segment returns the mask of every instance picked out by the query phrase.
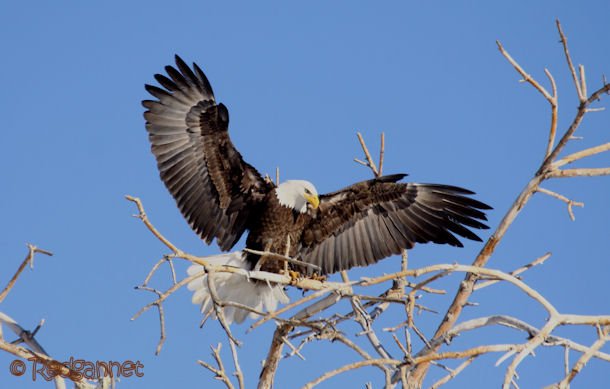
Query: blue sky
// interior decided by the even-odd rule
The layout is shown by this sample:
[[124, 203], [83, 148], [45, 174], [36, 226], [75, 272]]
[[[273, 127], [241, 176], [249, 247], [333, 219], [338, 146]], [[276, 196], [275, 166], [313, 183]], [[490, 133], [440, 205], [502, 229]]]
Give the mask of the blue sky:
[[[153, 310], [132, 323], [128, 319], [154, 296], [133, 289], [166, 251], [132, 215], [136, 210], [124, 198], [125, 193], [141, 197], [152, 221], [180, 248], [201, 256], [217, 253], [219, 248], [202, 244], [181, 217], [159, 177], [147, 140], [140, 101], [147, 97], [143, 87], [179, 53], [187, 62], [195, 61], [206, 71], [217, 96], [230, 110], [232, 139], [247, 160], [265, 174], [280, 166], [283, 178], [302, 178], [314, 182], [320, 192], [328, 192], [369, 177], [370, 173], [351, 160], [362, 155], [354, 134], [360, 130], [376, 151], [379, 133], [384, 130], [387, 138], [385, 173], [409, 172], [412, 181], [456, 184], [476, 190], [479, 198], [495, 207], [488, 217], [493, 228], [538, 166], [546, 146], [549, 111], [546, 102], [531, 87], [517, 82], [519, 77], [497, 51], [496, 38], [535, 77], [547, 85], [543, 70], [547, 66], [557, 80], [560, 98], [560, 132], [571, 120], [577, 104], [553, 20], [561, 18], [575, 62], [585, 64], [591, 91], [601, 85], [602, 74], [610, 74], [608, 2], [393, 2], [309, 2], [297, 5], [283, 2], [230, 3], [193, 1], [161, 2], [19, 2], [0, 4], [0, 70], [0, 115], [2, 122], [0, 229], [0, 284], [7, 281], [25, 255], [27, 241], [53, 252], [54, 257], [38, 257], [34, 271], [26, 271], [0, 309], [30, 329], [44, 317], [47, 321], [37, 338], [55, 358], [81, 357], [90, 360], [139, 360], [145, 365], [143, 378], [126, 378], [118, 387], [145, 388], [191, 383], [207, 387], [222, 386], [194, 361], [209, 358], [209, 345], [226, 342], [215, 321], [199, 329], [200, 316], [185, 290], [176, 294], [165, 304], [168, 338], [160, 356], [154, 356], [158, 335], [158, 316]], [[576, 222], [569, 221], [564, 204], [539, 194], [527, 205], [496, 252], [489, 266], [509, 271], [551, 250], [552, 260], [525, 275], [526, 281], [550, 299], [562, 313], [609, 314], [607, 253], [610, 248], [609, 177], [549, 182], [544, 186], [587, 204], [576, 210]], [[339, 345], [321, 343], [304, 351], [306, 362], [293, 358], [282, 362], [276, 387], [298, 387], [324, 371], [354, 361], [356, 357]], [[545, 320], [544, 311], [510, 287], [496, 286], [472, 297], [481, 306], [467, 309], [464, 319], [498, 313], [510, 314], [539, 325]], [[562, 376], [562, 350], [542, 350], [518, 369], [525, 388], [555, 383]], [[244, 343], [241, 362], [249, 385], [255, 383], [273, 328], [271, 324], [245, 335], [246, 325], [233, 329]], [[464, 249], [430, 246], [415, 248], [409, 257], [412, 268], [434, 263], [471, 263], [481, 245], [469, 242]], [[495, 368], [496, 355], [480, 359], [448, 387], [498, 387], [506, 365]], [[567, 147], [570, 152], [608, 141], [608, 112], [588, 115], [579, 133], [585, 139]], [[574, 382], [575, 387], [597, 387], [609, 378], [608, 365], [593, 361]], [[457, 348], [493, 340], [499, 342], [524, 340], [510, 331], [489, 329], [458, 341]], [[11, 356], [0, 352], [0, 386], [36, 388], [49, 385], [8, 374]], [[359, 388], [368, 380], [381, 387], [380, 373], [367, 369], [328, 381], [322, 388], [342, 382]], [[396, 271], [399, 261], [395, 258], [353, 272], [353, 277]], [[595, 339], [594, 329], [559, 330], [589, 345]], [[416, 323], [431, 336], [440, 317], [423, 313]], [[610, 158], [602, 155], [585, 161], [581, 166], [609, 166]], [[427, 304], [442, 311], [450, 298], [428, 297]], [[156, 286], [168, 286], [169, 274], [158, 274]], [[440, 284], [450, 289], [460, 281], [461, 275]], [[399, 311], [388, 313], [388, 322], [398, 319]], [[444, 374], [437, 368], [428, 383]]]

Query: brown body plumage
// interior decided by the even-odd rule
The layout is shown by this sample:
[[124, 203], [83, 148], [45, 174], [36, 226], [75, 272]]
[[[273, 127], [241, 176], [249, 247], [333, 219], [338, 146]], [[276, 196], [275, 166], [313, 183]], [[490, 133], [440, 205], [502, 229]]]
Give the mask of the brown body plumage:
[[[298, 248], [303, 232], [304, 228], [310, 217], [308, 213], [301, 213], [280, 204], [274, 191], [271, 191], [266, 197], [257, 223], [251, 226], [246, 242], [246, 247], [255, 250], [272, 252], [287, 255], [293, 257], [298, 255]], [[265, 259], [260, 267], [263, 271], [278, 272], [284, 268], [284, 264], [276, 259]], [[253, 269], [261, 258], [257, 254], [247, 253], [245, 257]]]

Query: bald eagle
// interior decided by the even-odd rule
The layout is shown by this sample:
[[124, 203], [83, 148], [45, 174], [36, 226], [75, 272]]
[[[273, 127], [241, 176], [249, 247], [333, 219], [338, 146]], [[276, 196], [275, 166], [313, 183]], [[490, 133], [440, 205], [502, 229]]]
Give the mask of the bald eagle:
[[[491, 209], [488, 205], [469, 197], [473, 192], [456, 186], [399, 182], [406, 174], [389, 175], [357, 183], [332, 193], [320, 195], [312, 183], [302, 180], [290, 180], [277, 185], [263, 178], [259, 172], [244, 160], [231, 141], [228, 132], [229, 114], [225, 105], [216, 102], [211, 85], [198, 65], [188, 66], [180, 57], [175, 56], [176, 67], [165, 66], [167, 75], [158, 74], [154, 76], [161, 87], [146, 85], [146, 89], [155, 99], [144, 101], [146, 126], [161, 178], [193, 230], [209, 245], [215, 239], [222, 252], [230, 250], [247, 230], [246, 248], [288, 255], [315, 267], [320, 276], [359, 266], [366, 266], [420, 243], [431, 242], [463, 247], [457, 236], [477, 241], [482, 240], [467, 227], [486, 230], [484, 210]], [[281, 287], [248, 281], [241, 276], [228, 273], [216, 273], [219, 298], [246, 304], [256, 309], [275, 309], [278, 301], [287, 302]], [[238, 252], [211, 257], [209, 262], [279, 273], [284, 269], [285, 264], [252, 253]], [[206, 312], [212, 308], [205, 279], [192, 281], [189, 288], [195, 292], [193, 299]], [[234, 308], [227, 316], [231, 321], [243, 322], [248, 312]], [[311, 268], [290, 264], [290, 270], [311, 274]], [[192, 275], [202, 269], [194, 265], [188, 271]]]

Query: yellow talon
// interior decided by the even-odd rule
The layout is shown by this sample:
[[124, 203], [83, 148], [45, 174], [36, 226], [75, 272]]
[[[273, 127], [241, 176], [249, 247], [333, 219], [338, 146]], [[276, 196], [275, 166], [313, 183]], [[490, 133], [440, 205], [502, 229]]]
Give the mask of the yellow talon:
[[293, 283], [297, 281], [300, 277], [301, 279], [301, 275], [298, 271], [290, 270], [289, 269], [288, 274], [291, 278]]

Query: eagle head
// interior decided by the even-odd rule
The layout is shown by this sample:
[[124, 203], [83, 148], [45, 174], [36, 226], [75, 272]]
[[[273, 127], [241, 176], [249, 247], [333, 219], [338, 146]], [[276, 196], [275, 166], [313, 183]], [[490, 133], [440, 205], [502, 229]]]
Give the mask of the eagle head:
[[309, 204], [315, 209], [319, 206], [319, 199], [317, 191], [313, 184], [307, 181], [301, 180], [289, 180], [280, 184], [276, 189], [276, 195], [280, 204], [284, 206], [289, 207], [301, 213], [305, 213]]

